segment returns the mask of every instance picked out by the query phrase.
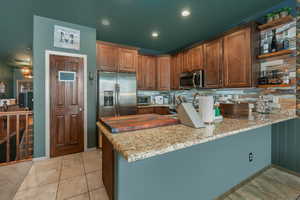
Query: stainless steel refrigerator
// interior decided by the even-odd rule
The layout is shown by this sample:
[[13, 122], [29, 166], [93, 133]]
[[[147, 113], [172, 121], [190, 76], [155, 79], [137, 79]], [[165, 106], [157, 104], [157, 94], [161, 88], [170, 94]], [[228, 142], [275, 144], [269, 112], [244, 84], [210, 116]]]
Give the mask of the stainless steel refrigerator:
[[137, 88], [136, 73], [124, 73], [108, 72], [104, 72], [98, 71], [98, 117], [108, 117], [117, 116], [132, 115], [137, 113], [137, 101], [136, 92]]

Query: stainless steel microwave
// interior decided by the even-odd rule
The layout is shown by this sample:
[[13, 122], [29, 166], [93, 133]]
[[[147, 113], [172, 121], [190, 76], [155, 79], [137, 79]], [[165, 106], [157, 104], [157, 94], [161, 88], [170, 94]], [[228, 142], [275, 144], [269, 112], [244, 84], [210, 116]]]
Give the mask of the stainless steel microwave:
[[180, 79], [180, 88], [185, 89], [195, 89], [204, 88], [204, 71], [202, 70], [198, 70], [198, 71], [183, 73], [181, 74]]

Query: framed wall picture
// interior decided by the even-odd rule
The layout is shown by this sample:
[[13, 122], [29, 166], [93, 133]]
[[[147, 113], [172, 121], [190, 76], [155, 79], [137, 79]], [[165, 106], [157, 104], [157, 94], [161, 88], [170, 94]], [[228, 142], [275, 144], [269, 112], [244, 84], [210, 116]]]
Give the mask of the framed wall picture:
[[54, 47], [70, 49], [76, 50], [80, 50], [80, 31], [78, 30], [73, 29], [56, 25], [55, 24], [54, 31]]

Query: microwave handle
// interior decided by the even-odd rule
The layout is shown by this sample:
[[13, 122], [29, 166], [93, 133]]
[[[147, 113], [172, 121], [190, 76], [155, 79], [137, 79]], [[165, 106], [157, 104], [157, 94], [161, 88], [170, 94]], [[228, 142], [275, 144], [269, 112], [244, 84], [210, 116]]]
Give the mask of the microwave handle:
[[193, 77], [192, 81], [193, 83], [193, 87], [196, 88], [195, 77], [196, 79], [196, 73], [193, 73]]

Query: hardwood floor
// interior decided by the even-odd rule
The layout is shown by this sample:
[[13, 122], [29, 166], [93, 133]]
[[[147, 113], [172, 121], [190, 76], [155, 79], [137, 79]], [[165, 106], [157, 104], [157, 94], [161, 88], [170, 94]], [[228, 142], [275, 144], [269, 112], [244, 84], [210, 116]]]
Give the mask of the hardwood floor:
[[296, 200], [300, 199], [300, 177], [293, 175], [283, 171], [276, 168], [270, 168], [261, 174], [244, 185], [236, 191], [230, 194], [222, 200]]

